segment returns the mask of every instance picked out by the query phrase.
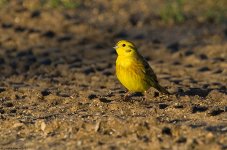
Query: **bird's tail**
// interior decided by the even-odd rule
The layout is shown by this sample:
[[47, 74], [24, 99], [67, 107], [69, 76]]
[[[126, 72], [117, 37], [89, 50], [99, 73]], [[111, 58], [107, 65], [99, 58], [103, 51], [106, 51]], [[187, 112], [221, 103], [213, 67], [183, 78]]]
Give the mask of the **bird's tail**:
[[171, 94], [163, 87], [157, 83], [155, 86], [155, 87], [159, 92], [169, 95]]

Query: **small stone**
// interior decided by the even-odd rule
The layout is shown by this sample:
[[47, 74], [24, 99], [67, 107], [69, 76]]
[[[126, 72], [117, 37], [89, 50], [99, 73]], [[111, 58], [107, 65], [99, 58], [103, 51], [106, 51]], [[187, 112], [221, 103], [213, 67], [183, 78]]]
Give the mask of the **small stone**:
[[209, 109], [205, 106], [193, 106], [192, 109], [192, 113], [203, 112]]
[[8, 107], [13, 107], [14, 106], [13, 103], [9, 102], [5, 103], [5, 106]]
[[41, 129], [44, 133], [46, 126], [46, 124], [43, 120], [41, 123]]
[[51, 92], [47, 90], [42, 90], [44, 91], [41, 91], [42, 96], [46, 96], [50, 94], [51, 94]]
[[185, 56], [189, 56], [193, 54], [194, 52], [191, 50], [187, 50], [184, 54]]
[[178, 51], [179, 51], [179, 46], [180, 46], [178, 42], [175, 42], [171, 44], [166, 47], [172, 52], [170, 53], [174, 53]]
[[164, 108], [168, 107], [168, 105], [164, 103], [160, 103], [162, 104], [159, 104], [159, 109], [166, 109]]
[[31, 18], [36, 18], [40, 16], [41, 12], [38, 10], [36, 10], [31, 13]]
[[11, 111], [10, 109], [10, 113], [16, 113], [18, 111], [16, 109], [12, 109]]
[[110, 100], [109, 100], [106, 98], [99, 98], [100, 101], [104, 103], [108, 103], [112, 101]]
[[214, 137], [213, 133], [210, 132], [205, 136], [209, 139], [213, 139]]
[[4, 114], [6, 112], [2, 109], [0, 109], [0, 114]]
[[172, 133], [170, 128], [168, 127], [164, 127], [162, 130], [162, 134], [163, 134], [167, 135], [172, 136]]
[[217, 108], [210, 111], [212, 112], [208, 113], [212, 116], [216, 116], [219, 115], [225, 111], [220, 109], [221, 108]]
[[52, 31], [48, 31], [44, 33], [43, 34], [44, 37], [53, 38], [56, 34]]
[[8, 23], [2, 23], [2, 28], [10, 28], [14, 26], [12, 25], [14, 24], [10, 23], [6, 22]]
[[180, 143], [186, 143], [187, 142], [187, 138], [183, 137], [181, 137], [175, 142]]
[[40, 64], [47, 65], [49, 65], [53, 62], [48, 58], [46, 59], [44, 59], [40, 61]]
[[201, 54], [199, 55], [200, 59], [204, 60], [208, 59], [207, 55], [203, 54]]
[[209, 68], [205, 66], [206, 67], [202, 67], [197, 70], [200, 72], [206, 72], [211, 70]]
[[89, 94], [88, 97], [89, 100], [91, 100], [95, 98], [96, 98], [98, 97], [94, 94]]
[[20, 122], [13, 124], [12, 128], [19, 128], [23, 126], [25, 124], [23, 123], [18, 123]]
[[26, 28], [21, 26], [17, 26], [14, 28], [15, 32], [23, 32], [27, 29]]
[[72, 40], [73, 37], [70, 35], [64, 35], [57, 38], [58, 43], [59, 42], [63, 42]]

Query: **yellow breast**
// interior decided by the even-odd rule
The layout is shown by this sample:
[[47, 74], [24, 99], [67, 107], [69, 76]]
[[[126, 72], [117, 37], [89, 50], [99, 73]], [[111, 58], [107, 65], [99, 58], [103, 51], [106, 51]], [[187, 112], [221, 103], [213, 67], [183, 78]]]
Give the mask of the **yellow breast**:
[[120, 57], [118, 56], [116, 63], [116, 73], [117, 77], [122, 84], [130, 91], [137, 92], [143, 92], [147, 90], [150, 86], [146, 81], [144, 72], [143, 72], [139, 62], [135, 59], [131, 58]]

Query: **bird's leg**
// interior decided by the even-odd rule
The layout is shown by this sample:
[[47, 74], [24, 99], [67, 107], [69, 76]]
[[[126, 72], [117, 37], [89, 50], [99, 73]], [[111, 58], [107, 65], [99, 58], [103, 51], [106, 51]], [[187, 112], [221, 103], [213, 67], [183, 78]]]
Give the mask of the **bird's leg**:
[[129, 99], [131, 95], [132, 94], [128, 91], [124, 96], [124, 100], [126, 101], [129, 100]]
[[147, 98], [147, 91], [144, 91], [144, 95], [143, 100], [146, 100]]

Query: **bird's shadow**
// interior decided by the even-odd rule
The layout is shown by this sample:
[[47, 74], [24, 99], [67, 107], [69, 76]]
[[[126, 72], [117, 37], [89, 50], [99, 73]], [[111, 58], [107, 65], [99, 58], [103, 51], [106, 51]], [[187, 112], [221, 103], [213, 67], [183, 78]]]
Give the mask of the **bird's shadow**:
[[179, 90], [176, 94], [180, 96], [187, 96], [185, 95], [190, 96], [196, 96], [196, 95], [204, 98], [208, 96], [211, 91], [216, 90], [219, 92], [224, 93], [222, 94], [227, 94], [227, 90], [225, 86], [217, 88], [206, 88], [208, 89], [200, 88], [189, 88], [189, 89], [185, 91], [181, 90]]

